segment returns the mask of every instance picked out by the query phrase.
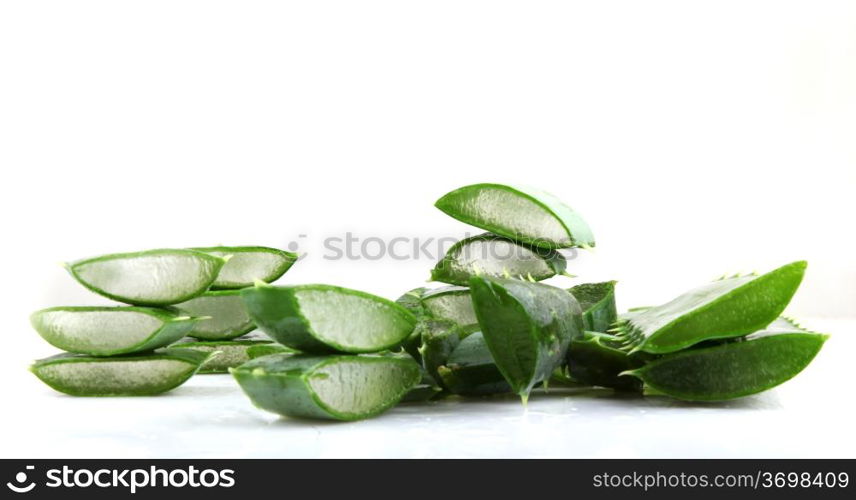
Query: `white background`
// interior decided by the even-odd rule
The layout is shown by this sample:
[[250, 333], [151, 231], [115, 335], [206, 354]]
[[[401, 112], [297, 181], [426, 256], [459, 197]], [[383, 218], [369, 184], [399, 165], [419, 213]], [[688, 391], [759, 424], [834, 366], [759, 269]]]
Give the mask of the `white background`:
[[[856, 4], [848, 1], [584, 2], [433, 1], [289, 2], [242, 1], [52, 2], [31, 0], [0, 3], [0, 211], [4, 227], [3, 266], [4, 361], [1, 366], [7, 400], [0, 453], [9, 456], [219, 456], [231, 453], [244, 456], [472, 456], [768, 456], [782, 450], [777, 431], [792, 423], [819, 420], [828, 438], [807, 440], [782, 452], [796, 456], [853, 456], [851, 421], [850, 387], [843, 352], [853, 347], [856, 268], [852, 217], [856, 211]], [[352, 231], [356, 237], [459, 237], [471, 229], [432, 208], [437, 197], [458, 186], [475, 182], [525, 183], [551, 191], [584, 214], [596, 234], [598, 249], [569, 263], [582, 280], [618, 279], [620, 307], [654, 304], [725, 272], [765, 270], [795, 259], [809, 260], [808, 275], [789, 312], [836, 333], [813, 367], [779, 391], [738, 404], [739, 411], [651, 402], [654, 418], [639, 417], [638, 407], [603, 397], [534, 399], [527, 417], [513, 402], [443, 403], [425, 410], [402, 408], [369, 423], [313, 427], [259, 413], [224, 379], [196, 380], [163, 399], [77, 401], [51, 393], [24, 369], [32, 359], [54, 353], [28, 326], [28, 313], [47, 306], [103, 303], [74, 283], [57, 262], [117, 251], [221, 244], [265, 244], [284, 248], [294, 241], [308, 254], [282, 282], [328, 282], [393, 297], [424, 282], [433, 260], [324, 260], [323, 240]], [[427, 428], [431, 413], [458, 448], [390, 446], [365, 451], [373, 429]], [[586, 425], [626, 417], [622, 441], [580, 444], [550, 433], [568, 426], [571, 412]], [[726, 420], [735, 427], [779, 421], [756, 439], [700, 438], [691, 430]], [[668, 445], [650, 441], [654, 424], [688, 431]], [[219, 448], [202, 442], [222, 424], [227, 439]], [[272, 432], [241, 451], [234, 445], [265, 430]], [[484, 441], [466, 441], [479, 428], [493, 430]], [[556, 419], [534, 426], [539, 410]], [[187, 424], [206, 432], [185, 434]]]

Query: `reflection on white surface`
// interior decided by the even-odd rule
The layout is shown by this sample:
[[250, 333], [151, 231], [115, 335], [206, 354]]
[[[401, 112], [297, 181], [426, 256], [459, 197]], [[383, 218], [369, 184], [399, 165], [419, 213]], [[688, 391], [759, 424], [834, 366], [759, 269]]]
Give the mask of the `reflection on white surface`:
[[292, 420], [255, 409], [228, 375], [198, 376], [172, 393], [152, 398], [75, 398], [54, 393], [27, 373], [15, 377], [10, 400], [19, 402], [4, 415], [2, 456], [11, 457], [385, 457], [855, 457], [847, 356], [854, 348], [855, 321], [817, 321], [810, 326], [834, 334], [812, 366], [795, 379], [771, 392], [721, 404], [690, 404], [659, 397], [616, 396], [609, 390], [559, 390], [534, 394], [526, 409], [514, 396], [473, 399], [452, 398], [436, 402], [401, 405], [378, 418], [352, 423]]

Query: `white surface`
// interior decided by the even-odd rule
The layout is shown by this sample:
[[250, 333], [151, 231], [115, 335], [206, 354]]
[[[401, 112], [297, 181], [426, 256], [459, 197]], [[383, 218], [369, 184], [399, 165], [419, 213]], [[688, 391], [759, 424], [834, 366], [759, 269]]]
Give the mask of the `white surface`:
[[617, 397], [609, 390], [568, 390], [534, 394], [525, 410], [516, 397], [453, 399], [427, 403], [402, 404], [377, 418], [350, 423], [307, 421], [284, 418], [254, 408], [229, 375], [199, 375], [172, 393], [154, 398], [73, 398], [53, 393], [31, 377], [9, 395], [17, 405], [7, 407], [1, 455], [7, 457], [159, 457], [200, 458], [229, 457], [748, 457], [856, 457], [856, 435], [852, 431], [854, 416], [851, 406], [852, 382], [848, 365], [855, 345], [856, 321], [814, 321], [810, 325], [834, 334], [811, 366], [795, 379], [767, 393], [727, 403], [690, 404], [659, 397]]
[[[846, 0], [617, 1], [613, 2], [469, 0], [408, 1], [298, 1], [152, 0], [147, 2], [15, 0], [0, 2], [0, 202], [4, 362], [0, 366], [5, 396], [26, 402], [0, 414], [1, 453], [173, 455], [209, 453], [227, 435], [236, 454], [259, 452], [354, 455], [397, 449], [418, 455], [440, 450], [434, 423], [449, 428], [449, 442], [471, 443], [460, 453], [623, 454], [622, 439], [631, 434], [643, 444], [630, 452], [657, 456], [714, 446], [721, 454], [752, 455], [794, 448], [794, 454], [848, 453], [834, 423], [854, 414], [850, 392], [821, 377], [788, 400], [732, 410], [645, 408], [601, 398], [536, 399], [524, 418], [516, 405], [487, 403], [464, 407], [485, 418], [458, 418], [457, 404], [438, 403], [413, 431], [395, 424], [415, 417], [408, 408], [357, 426], [284, 425], [249, 408], [244, 400], [207, 387], [218, 379], [198, 380], [165, 399], [95, 401], [56, 397], [24, 371], [30, 360], [55, 353], [28, 327], [28, 313], [49, 306], [106, 303], [81, 288], [55, 263], [117, 251], [221, 244], [259, 244], [286, 247], [293, 241], [310, 254], [283, 278], [284, 283], [324, 282], [361, 289], [393, 298], [423, 282], [437, 257], [325, 260], [324, 240], [351, 231], [357, 237], [462, 237], [469, 228], [431, 207], [440, 195], [466, 183], [490, 181], [529, 184], [552, 192], [582, 213], [596, 233], [598, 251], [570, 261], [579, 281], [554, 280], [562, 285], [617, 278], [620, 307], [655, 304], [726, 272], [769, 269], [791, 260], [808, 259], [810, 270], [789, 311], [800, 317], [853, 318], [856, 301], [856, 196], [856, 3]], [[549, 437], [566, 423], [584, 429], [566, 443]], [[849, 360], [833, 357], [821, 369], [845, 375]], [[637, 423], [662, 419], [670, 423], [653, 436]], [[601, 447], [603, 421], [620, 431]], [[676, 430], [675, 446], [658, 445], [669, 429]], [[394, 440], [403, 432], [419, 432], [420, 442]], [[785, 418], [801, 424], [765, 434]], [[720, 425], [696, 429], [705, 414]], [[838, 343], [853, 330], [841, 327]], [[500, 425], [516, 421], [510, 435]]]

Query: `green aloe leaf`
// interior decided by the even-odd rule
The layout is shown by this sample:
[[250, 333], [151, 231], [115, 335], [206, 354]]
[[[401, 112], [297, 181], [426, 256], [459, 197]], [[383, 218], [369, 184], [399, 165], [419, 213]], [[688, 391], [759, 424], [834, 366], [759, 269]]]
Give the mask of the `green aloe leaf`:
[[253, 359], [271, 354], [288, 353], [297, 353], [297, 351], [277, 343], [270, 343], [262, 345], [256, 345], [250, 346], [246, 349], [246, 353], [249, 359]]
[[180, 340], [197, 324], [198, 319], [187, 316], [181, 316], [174, 310], [139, 307], [56, 307], [37, 311], [31, 315], [31, 324], [41, 337], [53, 346], [69, 352], [94, 356], [109, 356], [154, 350]]
[[270, 283], [278, 279], [287, 272], [298, 259], [298, 255], [294, 253], [269, 247], [253, 246], [220, 246], [216, 247], [205, 247], [192, 249], [219, 257], [229, 257], [227, 262], [220, 271], [211, 287], [213, 289], [238, 289], [252, 286], [257, 280]]
[[230, 371], [249, 398], [258, 408], [292, 417], [344, 420], [358, 420], [379, 414], [397, 404], [421, 379], [419, 367], [410, 357], [358, 355], [313, 356], [284, 354], [274, 354], [252, 360]]
[[742, 336], [764, 328], [777, 318], [789, 303], [801, 282], [807, 265], [805, 261], [796, 261], [762, 275], [735, 276], [721, 279], [687, 292], [665, 304], [633, 312], [631, 316], [620, 319], [613, 331], [626, 342], [627, 350], [655, 353], [667, 353], [677, 351], [706, 340], [736, 337]]
[[447, 214], [463, 222], [514, 240], [544, 248], [593, 247], [595, 242], [590, 228], [578, 213], [552, 195], [536, 189], [498, 184], [476, 184], [459, 188], [446, 194], [435, 203], [436, 207]]
[[422, 295], [421, 300], [425, 311], [433, 319], [449, 321], [467, 330], [472, 331], [478, 329], [478, 325], [469, 288], [457, 286], [449, 286], [427, 291]]
[[378, 352], [400, 345], [415, 328], [416, 319], [408, 310], [392, 301], [360, 291], [328, 285], [301, 285], [281, 287], [259, 284], [257, 286], [243, 289], [241, 295], [250, 316], [258, 327], [279, 343], [306, 353], [317, 353], [342, 352], [355, 353]]
[[583, 313], [584, 328], [589, 331], [606, 332], [615, 322], [618, 318], [615, 300], [615, 280], [606, 282], [580, 284], [569, 289], [579, 303]]
[[451, 354], [459, 344], [468, 334], [456, 324], [447, 320], [422, 319], [417, 325], [416, 329], [419, 333], [421, 343], [419, 351], [422, 364], [427, 373], [442, 386], [443, 382], [438, 370], [441, 366], [446, 365]]
[[432, 271], [431, 280], [458, 285], [467, 285], [472, 276], [504, 277], [526, 279], [540, 281], [565, 272], [566, 260], [559, 252], [519, 243], [507, 238], [489, 233], [485, 233], [462, 240], [453, 245]]
[[164, 349], [147, 354], [115, 357], [95, 357], [73, 354], [62, 354], [37, 361], [31, 366], [31, 371], [46, 384], [57, 391], [74, 396], [148, 396], [163, 393], [178, 387], [191, 377], [208, 358], [208, 354], [186, 349]]
[[170, 305], [186, 301], [203, 293], [213, 284], [226, 259], [196, 251], [183, 249], [159, 249], [133, 253], [112, 254], [78, 261], [67, 265], [69, 271], [76, 280], [93, 292], [117, 301], [135, 305], [152, 306]]
[[548, 379], [556, 368], [563, 364], [570, 341], [582, 337], [583, 325], [580, 307], [575, 298], [565, 290], [542, 284], [509, 279], [474, 277], [469, 283], [476, 313], [484, 338], [496, 364], [512, 388], [525, 402], [532, 388], [538, 383]]
[[643, 366], [649, 356], [644, 353], [629, 354], [613, 345], [595, 332], [587, 332], [586, 338], [574, 340], [570, 343], [568, 351], [567, 362], [569, 373], [572, 379], [582, 384], [611, 388], [621, 391], [636, 392], [642, 392], [642, 384], [640, 380], [625, 374], [626, 372]]
[[469, 396], [478, 396], [508, 393], [512, 392], [511, 387], [497, 366], [481, 332], [474, 332], [459, 342], [447, 359], [446, 363], [438, 367], [438, 380], [442, 382], [443, 387], [454, 394]]
[[224, 290], [207, 292], [188, 301], [176, 304], [175, 307], [193, 317], [208, 317], [205, 321], [198, 321], [188, 335], [201, 340], [225, 340], [240, 337], [255, 329], [255, 325], [246, 310], [239, 290]]
[[624, 373], [640, 378], [651, 389], [674, 398], [692, 401], [716, 401], [733, 399], [759, 393], [779, 385], [799, 374], [815, 357], [828, 337], [822, 334], [810, 333], [785, 321], [777, 321], [769, 328], [739, 339], [710, 347], [694, 348], [666, 355], [641, 367]]
[[[418, 321], [425, 317], [427, 313], [421, 301], [422, 295], [430, 289], [424, 287], [420, 287], [411, 290], [405, 293], [394, 302], [411, 312]], [[416, 326], [401, 344], [400, 348], [413, 357], [418, 363], [422, 362], [419, 350], [421, 343], [420, 331]]]
[[198, 373], [205, 374], [227, 373], [229, 368], [234, 368], [250, 360], [249, 349], [254, 347], [259, 348], [273, 345], [272, 341], [254, 336], [248, 336], [235, 339], [218, 341], [186, 341], [171, 345], [170, 349], [190, 349], [212, 355], [199, 369]]

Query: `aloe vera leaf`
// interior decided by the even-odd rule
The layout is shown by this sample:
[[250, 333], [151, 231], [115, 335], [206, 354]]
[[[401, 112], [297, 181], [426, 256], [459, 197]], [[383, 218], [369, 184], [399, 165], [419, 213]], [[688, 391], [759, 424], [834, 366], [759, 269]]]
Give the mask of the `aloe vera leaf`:
[[599, 336], [593, 336], [588, 338], [573, 340], [570, 344], [568, 351], [567, 362], [569, 373], [572, 379], [580, 383], [596, 386], [611, 388], [621, 391], [636, 392], [642, 392], [642, 381], [623, 373], [643, 366], [645, 362], [645, 353], [630, 354], [615, 347], [612, 347]]
[[223, 290], [206, 292], [199, 296], [173, 306], [193, 317], [208, 317], [205, 321], [197, 322], [188, 335], [201, 340], [226, 340], [242, 336], [255, 329], [255, 325], [247, 312], [239, 290]]
[[404, 395], [419, 382], [421, 377], [418, 365], [410, 357], [358, 355], [313, 356], [307, 355], [273, 354], [252, 360], [230, 371], [253, 403], [259, 408], [286, 416], [323, 419], [348, 420], [364, 419], [381, 413], [398, 403]]
[[411, 312], [417, 319], [422, 317], [425, 313], [425, 310], [421, 300], [423, 294], [430, 290], [428, 287], [420, 287], [419, 288], [415, 288], [401, 295], [395, 302]]
[[[426, 286], [410, 290], [399, 297], [395, 302], [409, 311], [413, 314], [417, 321], [422, 319], [427, 314], [421, 300], [422, 294], [429, 290]], [[419, 352], [419, 347], [421, 343], [420, 331], [415, 327], [400, 345], [402, 349], [413, 357], [417, 362], [421, 364], [421, 356]]]
[[198, 251], [219, 257], [230, 257], [220, 271], [211, 287], [213, 289], [238, 289], [252, 286], [257, 280], [269, 283], [277, 280], [289, 270], [298, 259], [298, 254], [274, 248], [257, 246], [220, 246], [212, 247], [193, 248]]
[[297, 351], [277, 343], [270, 343], [262, 345], [256, 345], [250, 346], [246, 349], [246, 353], [249, 359], [253, 359], [271, 354], [286, 353], [297, 353]]
[[511, 387], [506, 380], [495, 363], [488, 347], [481, 332], [475, 332], [461, 340], [450, 355], [446, 363], [437, 369], [438, 379], [444, 388], [454, 394], [469, 396], [478, 396], [496, 394], [511, 393]]
[[735, 276], [712, 282], [685, 293], [665, 304], [634, 312], [631, 317], [624, 317], [617, 322], [614, 330], [617, 336], [623, 339], [631, 352], [642, 351], [653, 353], [667, 353], [677, 351], [706, 340], [736, 337], [742, 336], [764, 328], [781, 314], [800, 285], [807, 265], [805, 261], [796, 261], [762, 275]]
[[108, 356], [148, 351], [171, 344], [183, 338], [197, 322], [196, 318], [181, 316], [174, 310], [127, 306], [125, 307], [58, 307], [40, 310], [31, 315], [31, 324], [41, 337], [53, 346], [69, 352], [94, 356]]
[[226, 260], [206, 253], [184, 249], [158, 249], [144, 252], [112, 254], [78, 261], [67, 265], [67, 269], [75, 279], [88, 289], [98, 294], [117, 301], [135, 305], [148, 306], [159, 306], [170, 305], [186, 301], [201, 294], [211, 286]]
[[583, 320], [585, 329], [589, 331], [606, 332], [618, 318], [614, 292], [616, 281], [580, 284], [569, 289], [577, 300], [583, 312]]
[[437, 382], [424, 368], [420, 367], [421, 380], [401, 398], [401, 403], [422, 402], [430, 400], [441, 393], [442, 389]]
[[472, 276], [509, 277], [540, 281], [565, 272], [566, 261], [563, 255], [554, 250], [545, 249], [519, 243], [507, 238], [487, 233], [461, 240], [452, 246], [431, 272], [431, 280], [457, 285], [467, 285]]
[[167, 348], [145, 354], [115, 357], [96, 357], [74, 354], [62, 354], [36, 361], [30, 369], [42, 381], [55, 390], [74, 396], [148, 396], [163, 393], [178, 387], [191, 377], [207, 359], [210, 354], [184, 349], [171, 349]]
[[250, 316], [258, 327], [279, 343], [306, 353], [319, 353], [340, 352], [357, 353], [376, 352], [389, 349], [401, 344], [414, 329], [416, 318], [405, 308], [389, 300], [360, 291], [328, 285], [301, 285], [281, 287], [260, 284], [241, 290], [241, 295]]
[[462, 339], [466, 337], [464, 330], [454, 323], [447, 320], [439, 320], [423, 319], [417, 325], [416, 330], [420, 332], [421, 343], [419, 350], [422, 365], [429, 375], [442, 386], [443, 383], [438, 371], [439, 367], [446, 364], [451, 354], [459, 344]]
[[595, 242], [590, 228], [578, 213], [552, 195], [536, 189], [496, 184], [476, 184], [462, 187], [448, 193], [439, 199], [435, 204], [437, 208], [454, 218], [466, 223], [514, 240], [544, 248], [595, 247]]
[[573, 295], [564, 290], [546, 285], [510, 279], [475, 277], [470, 280], [470, 287], [477, 318], [486, 342], [497, 366], [513, 389], [525, 402], [532, 388], [538, 383], [548, 379], [553, 371], [563, 363], [570, 341], [582, 337], [583, 325], [580, 307]]
[[210, 354], [210, 358], [202, 364], [198, 372], [200, 374], [206, 374], [227, 373], [229, 368], [237, 367], [251, 359], [248, 353], [249, 349], [255, 347], [264, 347], [273, 345], [272, 341], [254, 336], [247, 336], [231, 340], [213, 341], [186, 341], [171, 345], [170, 349], [190, 349]]
[[421, 299], [427, 314], [433, 319], [449, 321], [458, 325], [466, 330], [473, 331], [478, 330], [478, 324], [473, 306], [469, 288], [458, 286], [447, 286], [425, 292]]
[[783, 333], [781, 327], [757, 332], [742, 339], [710, 347], [689, 349], [666, 355], [641, 367], [623, 373], [637, 377], [653, 390], [677, 399], [693, 401], [717, 401], [733, 399], [759, 393], [779, 385], [799, 374], [815, 357], [828, 337], [822, 334], [806, 333], [798, 328], [791, 328], [792, 333]]

